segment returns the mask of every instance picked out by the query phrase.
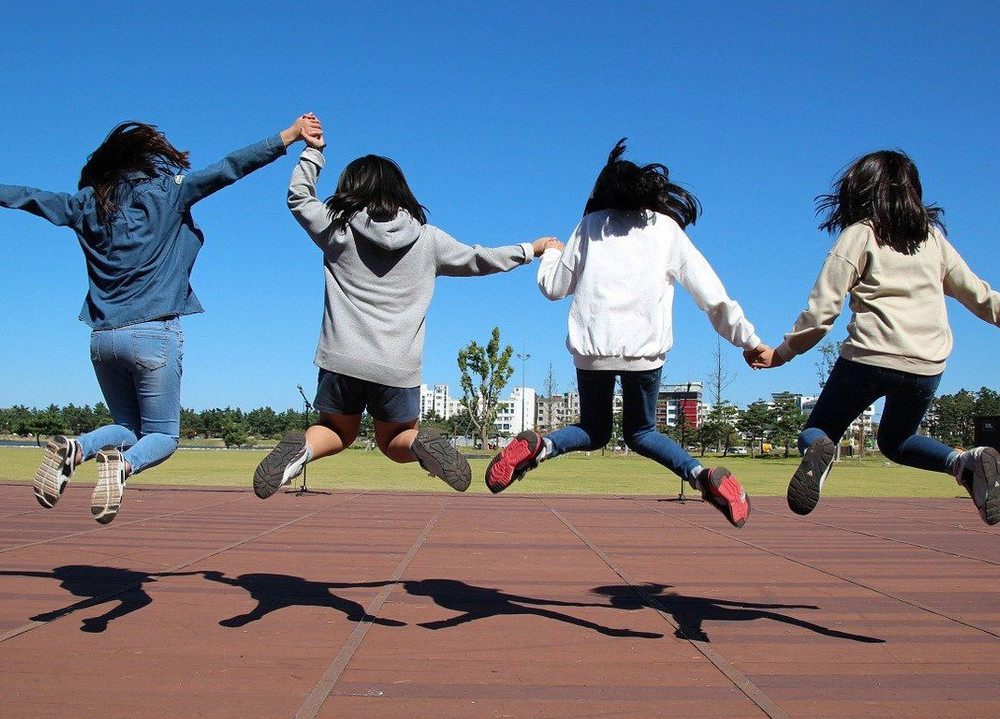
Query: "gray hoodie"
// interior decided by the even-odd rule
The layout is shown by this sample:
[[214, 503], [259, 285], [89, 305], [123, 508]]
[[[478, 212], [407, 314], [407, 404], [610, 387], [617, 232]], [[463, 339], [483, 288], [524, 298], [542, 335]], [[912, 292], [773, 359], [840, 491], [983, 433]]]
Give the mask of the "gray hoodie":
[[321, 334], [314, 362], [317, 366], [341, 374], [394, 387], [415, 387], [421, 383], [421, 368], [426, 316], [437, 276], [475, 276], [507, 271], [532, 261], [534, 252], [530, 243], [491, 248], [464, 245], [438, 228], [418, 222], [402, 209], [392, 221], [373, 222], [363, 210], [352, 216], [344, 230], [336, 230], [328, 207], [316, 197], [316, 181], [325, 161], [321, 151], [309, 147], [303, 151], [290, 179], [288, 208], [325, 255], [326, 298]]

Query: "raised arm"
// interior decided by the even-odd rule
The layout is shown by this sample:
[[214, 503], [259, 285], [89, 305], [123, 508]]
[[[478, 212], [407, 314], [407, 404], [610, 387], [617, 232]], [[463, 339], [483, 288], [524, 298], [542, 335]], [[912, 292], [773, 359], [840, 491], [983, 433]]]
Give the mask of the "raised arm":
[[42, 218], [57, 226], [73, 226], [81, 213], [82, 199], [80, 195], [72, 195], [65, 193], [56, 193], [23, 186], [7, 185], [0, 184], [0, 207], [22, 210]]
[[571, 236], [564, 247], [561, 243], [549, 244], [543, 253], [537, 275], [537, 283], [540, 290], [547, 299], [555, 301], [563, 298], [575, 292], [579, 268], [581, 237], [578, 228]]
[[268, 164], [285, 154], [287, 145], [304, 138], [304, 134], [314, 122], [303, 115], [284, 131], [229, 154], [220, 161], [201, 170], [176, 176], [177, 192], [175, 203], [178, 210], [185, 211], [197, 202]]
[[294, 217], [316, 243], [322, 246], [328, 242], [332, 221], [327, 205], [317, 198], [316, 191], [317, 180], [326, 160], [320, 148], [308, 147], [301, 153], [299, 161], [293, 170], [289, 184], [287, 200], [288, 207]]

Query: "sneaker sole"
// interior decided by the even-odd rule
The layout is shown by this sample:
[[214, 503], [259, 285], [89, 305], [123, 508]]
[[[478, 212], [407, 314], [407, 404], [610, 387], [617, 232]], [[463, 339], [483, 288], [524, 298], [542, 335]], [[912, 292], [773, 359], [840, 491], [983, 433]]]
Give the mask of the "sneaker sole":
[[451, 446], [445, 438], [440, 435], [422, 431], [417, 434], [412, 447], [422, 467], [444, 481], [456, 491], [463, 492], [467, 490], [471, 484], [471, 468], [467, 460]]
[[255, 471], [253, 479], [253, 486], [256, 496], [262, 499], [267, 499], [280, 489], [286, 467], [300, 454], [305, 444], [305, 437], [303, 432], [292, 432], [286, 434], [279, 443], [260, 463]]
[[62, 468], [69, 452], [68, 441], [66, 445], [61, 445], [54, 439], [49, 439], [46, 446], [46, 452], [41, 465], [34, 476], [33, 487], [35, 498], [42, 507], [51, 508], [56, 504], [61, 495], [60, 489], [63, 477]]
[[795, 514], [806, 515], [813, 511], [818, 504], [822, 486], [831, 469], [835, 452], [835, 444], [827, 438], [821, 437], [813, 442], [807, 449], [803, 459], [794, 473], [787, 490], [787, 504]]
[[982, 518], [986, 524], [992, 526], [1000, 523], [1000, 454], [994, 448], [987, 448], [982, 453], [980, 460], [987, 487], [985, 500], [983, 506], [979, 511]]
[[710, 498], [706, 500], [722, 512], [729, 522], [736, 528], [742, 528], [749, 517], [751, 509], [750, 499], [736, 479], [726, 470], [726, 475], [717, 481], [713, 475], [721, 468], [715, 468], [710, 473], [709, 480], [714, 488], [713, 494], [725, 500], [725, 506], [719, 504]]
[[92, 494], [91, 501], [91, 511], [96, 521], [102, 524], [107, 524], [114, 520], [119, 510], [121, 502], [121, 495], [119, 491], [119, 476], [118, 463], [123, 460], [116, 460], [100, 451], [96, 458], [98, 470], [98, 481]]
[[542, 443], [541, 436], [534, 432], [524, 432], [515, 437], [490, 463], [487, 468], [485, 478], [486, 484], [492, 493], [499, 493], [524, 476], [530, 467], [519, 468], [519, 465], [528, 463], [536, 457], [540, 451]]

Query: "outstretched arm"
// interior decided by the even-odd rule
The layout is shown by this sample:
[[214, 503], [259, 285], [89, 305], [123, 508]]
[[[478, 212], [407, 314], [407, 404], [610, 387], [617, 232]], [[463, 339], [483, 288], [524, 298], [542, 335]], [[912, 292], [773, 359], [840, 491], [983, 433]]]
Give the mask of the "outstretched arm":
[[965, 261], [947, 242], [945, 248], [948, 267], [943, 284], [944, 293], [956, 299], [973, 314], [987, 322], [1000, 326], [1000, 293], [992, 289], [988, 283], [981, 279], [970, 269]]
[[78, 195], [51, 192], [23, 186], [7, 185], [0, 185], [0, 207], [23, 210], [44, 219], [57, 226], [72, 226], [81, 211], [82, 203]]
[[508, 271], [531, 262], [535, 255], [537, 243], [552, 238], [541, 238], [533, 243], [524, 243], [493, 248], [476, 245], [465, 245], [440, 230], [435, 237], [435, 251], [437, 276], [476, 276]]
[[179, 175], [174, 179], [178, 187], [175, 205], [179, 211], [185, 211], [197, 202], [277, 159], [285, 153], [287, 146], [305, 137], [305, 133], [312, 127], [318, 126], [318, 122], [302, 115], [289, 128], [280, 133], [229, 154], [218, 162], [204, 169], [184, 175]]

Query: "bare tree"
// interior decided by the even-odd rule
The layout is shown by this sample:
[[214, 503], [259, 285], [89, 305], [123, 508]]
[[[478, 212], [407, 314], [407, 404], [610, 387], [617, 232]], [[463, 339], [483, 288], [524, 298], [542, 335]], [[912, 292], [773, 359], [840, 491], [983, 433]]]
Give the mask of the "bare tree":
[[717, 406], [721, 403], [724, 390], [733, 383], [736, 377], [735, 373], [729, 368], [724, 359], [722, 351], [721, 341], [721, 337], [717, 336], [717, 343], [713, 359], [713, 367], [708, 379], [708, 384], [709, 396], [711, 397], [713, 406]]

